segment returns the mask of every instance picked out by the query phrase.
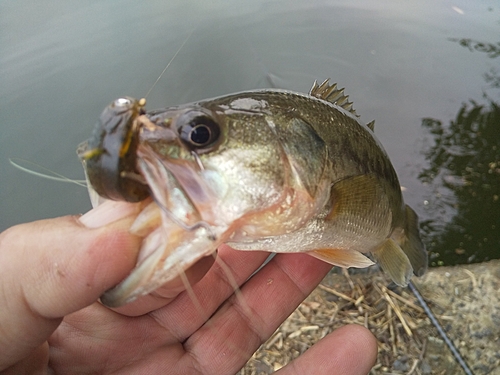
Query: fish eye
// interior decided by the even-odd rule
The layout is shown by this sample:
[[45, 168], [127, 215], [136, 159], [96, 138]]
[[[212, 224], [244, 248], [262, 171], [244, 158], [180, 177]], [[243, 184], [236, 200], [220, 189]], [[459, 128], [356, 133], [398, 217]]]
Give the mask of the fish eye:
[[[179, 119], [179, 133], [180, 137], [184, 143], [193, 148], [206, 148], [216, 142], [220, 134], [220, 127], [214, 120], [205, 114], [200, 114], [186, 113]], [[184, 116], [189, 117], [183, 119]]]
[[133, 104], [132, 100], [129, 98], [119, 98], [114, 101], [114, 105], [117, 107], [127, 107]]

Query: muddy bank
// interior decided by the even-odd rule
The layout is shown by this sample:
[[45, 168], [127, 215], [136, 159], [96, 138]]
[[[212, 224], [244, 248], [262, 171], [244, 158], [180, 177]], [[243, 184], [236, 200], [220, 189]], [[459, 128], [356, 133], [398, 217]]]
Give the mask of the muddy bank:
[[[465, 374], [460, 367], [412, 293], [408, 288], [395, 287], [385, 275], [375, 269], [362, 272], [333, 272], [326, 276], [322, 283], [298, 308], [254, 355], [239, 375], [269, 374], [280, 368], [305, 351], [321, 338], [336, 328], [346, 324], [361, 324], [370, 329], [378, 339], [379, 345], [378, 361], [370, 374]], [[448, 335], [475, 375], [490, 374], [500, 374], [500, 260], [485, 263], [432, 269], [422, 278], [413, 280]]]

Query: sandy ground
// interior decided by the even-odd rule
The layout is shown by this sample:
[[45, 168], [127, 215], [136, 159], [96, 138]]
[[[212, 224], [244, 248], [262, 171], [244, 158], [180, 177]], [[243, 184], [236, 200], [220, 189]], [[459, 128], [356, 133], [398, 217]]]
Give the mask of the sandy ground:
[[[419, 304], [416, 298], [408, 288], [392, 287], [387, 277], [375, 269], [362, 272], [333, 272], [326, 276], [322, 283], [279, 328], [274, 334], [255, 354], [239, 375], [269, 374], [280, 368], [305, 351], [321, 338], [336, 328], [349, 323], [360, 324], [370, 329], [378, 339], [379, 347], [378, 360], [370, 374], [465, 374]], [[431, 269], [422, 279], [413, 278], [414, 283], [429, 305], [444, 329], [475, 375], [489, 374], [500, 375], [500, 260], [484, 263]]]

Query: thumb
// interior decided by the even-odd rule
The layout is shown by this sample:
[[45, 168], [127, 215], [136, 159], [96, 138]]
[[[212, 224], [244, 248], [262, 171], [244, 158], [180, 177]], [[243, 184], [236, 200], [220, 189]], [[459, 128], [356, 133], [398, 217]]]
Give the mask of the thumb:
[[44, 342], [57, 327], [65, 315], [78, 310], [96, 301], [103, 292], [118, 283], [133, 268], [140, 244], [140, 238], [131, 235], [128, 230], [133, 219], [129, 211], [128, 216], [103, 227], [92, 229], [87, 228], [77, 218], [71, 216], [34, 222], [13, 227], [0, 234], [0, 307], [0, 368], [4, 368], [27, 356]]

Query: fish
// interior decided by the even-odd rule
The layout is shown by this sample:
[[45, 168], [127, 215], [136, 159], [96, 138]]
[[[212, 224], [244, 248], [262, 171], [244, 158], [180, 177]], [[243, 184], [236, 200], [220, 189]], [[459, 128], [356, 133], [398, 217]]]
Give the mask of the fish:
[[201, 258], [211, 254], [223, 243], [237, 250], [262, 250], [277, 253], [305, 253], [336, 266], [363, 268], [378, 263], [397, 285], [406, 286], [413, 275], [422, 276], [428, 267], [427, 252], [419, 234], [418, 215], [404, 201], [396, 172], [386, 152], [374, 133], [374, 122], [362, 123], [343, 89], [325, 79], [320, 85], [315, 81], [308, 94], [279, 89], [252, 90], [148, 112], [145, 108], [145, 100], [126, 97], [115, 100], [103, 111], [89, 140], [79, 145], [77, 153], [83, 163], [93, 203], [108, 199], [140, 203], [144, 206], [129, 230], [143, 239], [136, 266], [124, 280], [101, 296], [102, 304], [115, 307], [126, 304], [153, 291], [186, 270]]

